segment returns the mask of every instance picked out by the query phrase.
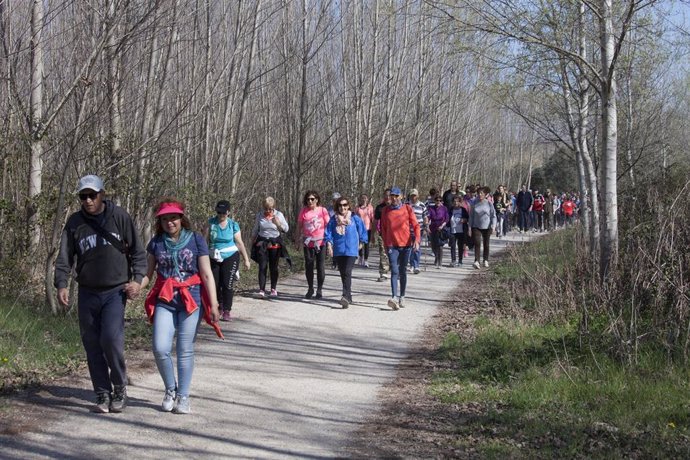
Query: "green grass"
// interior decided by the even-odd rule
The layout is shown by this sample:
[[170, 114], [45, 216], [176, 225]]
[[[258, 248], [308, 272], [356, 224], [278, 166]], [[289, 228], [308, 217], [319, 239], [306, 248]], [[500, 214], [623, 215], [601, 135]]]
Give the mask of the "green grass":
[[[690, 371], [684, 367], [674, 367], [663, 350], [650, 348], [642, 350], [636, 366], [626, 365], [616, 360], [604, 336], [579, 337], [577, 316], [544, 320], [539, 315], [539, 299], [527, 298], [528, 294], [519, 292], [524, 312], [518, 320], [506, 312], [500, 316], [479, 316], [473, 322], [474, 334], [448, 333], [438, 350], [437, 359], [451, 362], [433, 376], [430, 392], [443, 403], [470, 408], [482, 407], [482, 411], [468, 410], [470, 420], [456, 427], [459, 444], [471, 439], [483, 458], [525, 457], [530, 458], [575, 457], [689, 457], [690, 450]], [[535, 271], [547, 267], [555, 273], [564, 273], [562, 265], [573, 259], [560, 249], [569, 240], [560, 232], [551, 238], [543, 238], [530, 247], [518, 250], [524, 269]], [[491, 286], [502, 285], [509, 280], [519, 280], [519, 271], [505, 262], [495, 266], [496, 275]], [[547, 248], [555, 256], [549, 259]]]
[[61, 316], [53, 316], [28, 305], [13, 302], [6, 299], [0, 299], [0, 392], [42, 381], [55, 375], [63, 375], [73, 371], [78, 367], [82, 359], [81, 343], [76, 318]]

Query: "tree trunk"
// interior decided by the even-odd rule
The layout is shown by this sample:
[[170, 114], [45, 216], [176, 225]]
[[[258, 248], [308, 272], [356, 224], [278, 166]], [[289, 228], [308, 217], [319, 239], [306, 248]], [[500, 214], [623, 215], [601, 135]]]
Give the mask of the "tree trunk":
[[44, 151], [43, 130], [43, 97], [44, 75], [43, 48], [42, 38], [44, 15], [44, 2], [40, 0], [33, 0], [31, 14], [31, 37], [30, 41], [31, 57], [30, 125], [30, 164], [28, 186], [27, 216], [28, 240], [28, 254], [33, 254], [39, 243], [41, 235], [39, 223], [39, 212], [37, 199], [42, 190], [43, 155]]
[[612, 15], [612, 0], [600, 0], [600, 35], [602, 88], [601, 92], [602, 112], [602, 163], [603, 190], [602, 197], [602, 216], [603, 229], [601, 236], [600, 275], [602, 282], [606, 282], [612, 269], [614, 268], [618, 250], [617, 182], [617, 123], [616, 82], [615, 69], [613, 65], [613, 59], [615, 51], [615, 36], [613, 32]]

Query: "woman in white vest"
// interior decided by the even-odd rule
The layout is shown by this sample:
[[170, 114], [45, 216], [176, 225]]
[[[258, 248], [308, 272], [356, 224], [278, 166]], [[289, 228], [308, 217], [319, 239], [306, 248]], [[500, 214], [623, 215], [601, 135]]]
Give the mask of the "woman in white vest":
[[239, 271], [240, 255], [242, 256], [246, 268], [250, 269], [250, 261], [242, 239], [240, 228], [238, 223], [229, 217], [230, 203], [226, 200], [220, 200], [215, 207], [217, 215], [209, 218], [205, 236], [209, 243], [211, 266], [217, 288], [217, 295], [222, 307], [221, 321], [232, 321], [231, 313], [234, 291], [234, 281], [239, 278]]

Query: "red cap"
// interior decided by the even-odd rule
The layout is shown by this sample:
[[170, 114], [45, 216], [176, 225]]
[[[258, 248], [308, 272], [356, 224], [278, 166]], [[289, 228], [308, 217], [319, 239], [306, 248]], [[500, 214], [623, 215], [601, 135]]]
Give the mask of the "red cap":
[[156, 214], [156, 217], [167, 214], [177, 214], [184, 215], [184, 210], [181, 204], [173, 202], [169, 202], [167, 203], [162, 203], [159, 208]]

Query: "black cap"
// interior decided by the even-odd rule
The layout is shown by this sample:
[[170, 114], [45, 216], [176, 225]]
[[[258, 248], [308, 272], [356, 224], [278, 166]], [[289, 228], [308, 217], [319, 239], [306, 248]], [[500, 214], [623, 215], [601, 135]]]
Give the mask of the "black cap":
[[215, 209], [217, 213], [228, 213], [230, 209], [230, 205], [229, 201], [225, 200], [220, 200], [216, 205]]

